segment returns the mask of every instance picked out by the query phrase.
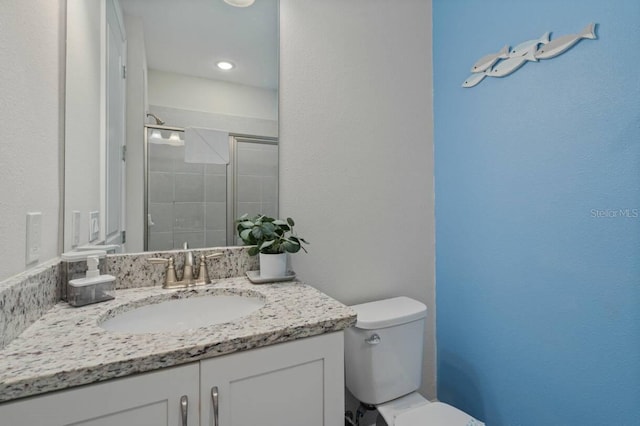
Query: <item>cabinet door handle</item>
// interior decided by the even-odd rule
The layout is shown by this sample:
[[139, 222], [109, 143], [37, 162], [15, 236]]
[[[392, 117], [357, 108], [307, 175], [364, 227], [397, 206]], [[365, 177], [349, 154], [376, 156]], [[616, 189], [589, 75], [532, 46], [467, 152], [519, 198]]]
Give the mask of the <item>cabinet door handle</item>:
[[219, 394], [217, 385], [211, 388], [211, 395], [213, 407], [213, 411], [214, 421], [213, 425], [215, 426], [219, 426], [218, 415], [218, 406], [219, 408], [218, 398]]
[[188, 397], [185, 395], [183, 395], [180, 400], [180, 404], [182, 421], [182, 426], [187, 426], [188, 405]]

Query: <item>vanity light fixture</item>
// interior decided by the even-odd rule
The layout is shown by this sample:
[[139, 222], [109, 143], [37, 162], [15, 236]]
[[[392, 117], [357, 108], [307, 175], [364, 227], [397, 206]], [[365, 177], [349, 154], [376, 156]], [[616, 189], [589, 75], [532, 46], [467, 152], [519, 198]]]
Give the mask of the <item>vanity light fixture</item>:
[[232, 63], [228, 61], [220, 61], [216, 64], [218, 68], [224, 71], [227, 71], [232, 69], [236, 66]]
[[239, 7], [246, 7], [251, 6], [254, 2], [256, 0], [224, 0], [226, 3], [232, 6]]

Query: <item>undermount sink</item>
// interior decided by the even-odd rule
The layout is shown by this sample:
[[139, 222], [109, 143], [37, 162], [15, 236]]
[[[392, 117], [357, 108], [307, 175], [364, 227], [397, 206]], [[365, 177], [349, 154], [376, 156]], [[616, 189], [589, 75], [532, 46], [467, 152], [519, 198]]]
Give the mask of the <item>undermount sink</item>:
[[99, 323], [100, 327], [109, 331], [131, 333], [135, 334], [142, 333], [170, 332], [185, 331], [231, 321], [249, 315], [264, 306], [265, 302], [260, 297], [243, 295], [229, 295], [207, 294], [184, 298], [174, 298], [158, 302], [157, 300], [149, 300], [147, 304], [117, 314]]

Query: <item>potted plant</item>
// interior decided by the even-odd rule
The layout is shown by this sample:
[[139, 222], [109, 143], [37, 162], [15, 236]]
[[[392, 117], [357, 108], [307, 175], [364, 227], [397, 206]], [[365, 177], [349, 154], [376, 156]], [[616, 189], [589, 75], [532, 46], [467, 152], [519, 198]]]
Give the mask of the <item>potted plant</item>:
[[260, 255], [260, 278], [279, 278], [287, 276], [287, 263], [286, 259], [287, 253], [295, 253], [301, 250], [306, 251], [302, 244], [309, 244], [301, 237], [297, 236], [293, 230], [295, 224], [292, 218], [284, 220], [272, 218], [261, 214], [251, 218], [246, 214], [236, 220], [238, 234], [244, 243], [253, 246], [247, 251], [250, 256]]

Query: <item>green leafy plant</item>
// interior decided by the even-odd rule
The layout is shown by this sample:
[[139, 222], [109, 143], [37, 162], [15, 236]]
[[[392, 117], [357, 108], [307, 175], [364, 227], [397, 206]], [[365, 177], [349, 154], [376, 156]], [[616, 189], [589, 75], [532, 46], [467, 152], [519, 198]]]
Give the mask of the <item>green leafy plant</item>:
[[294, 233], [293, 228], [295, 224], [293, 218], [287, 218], [286, 221], [279, 219], [275, 219], [261, 214], [251, 218], [246, 214], [236, 220], [238, 233], [240, 237], [245, 244], [253, 246], [248, 251], [249, 255], [254, 256], [260, 253], [266, 254], [295, 253], [301, 250], [308, 252], [302, 245], [309, 243]]

